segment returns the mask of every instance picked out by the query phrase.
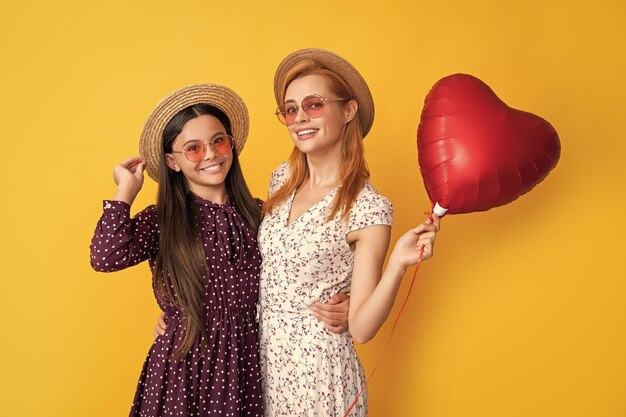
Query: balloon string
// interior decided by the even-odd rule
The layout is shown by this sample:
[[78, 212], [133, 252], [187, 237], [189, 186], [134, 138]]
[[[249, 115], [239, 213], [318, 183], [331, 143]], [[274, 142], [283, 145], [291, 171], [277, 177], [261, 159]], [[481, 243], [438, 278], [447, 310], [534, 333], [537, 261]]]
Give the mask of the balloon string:
[[[371, 372], [370, 375], [362, 385], [361, 389], [346, 412], [343, 417], [347, 417], [356, 405], [358, 400], [361, 396], [367, 386], [371, 381], [377, 370], [388, 349], [400, 318], [403, 313], [413, 288], [415, 282], [416, 276], [422, 261], [424, 253], [424, 248], [422, 246], [407, 294], [396, 316], [388, 341]], [[432, 212], [427, 212], [429, 219], [432, 223]]]

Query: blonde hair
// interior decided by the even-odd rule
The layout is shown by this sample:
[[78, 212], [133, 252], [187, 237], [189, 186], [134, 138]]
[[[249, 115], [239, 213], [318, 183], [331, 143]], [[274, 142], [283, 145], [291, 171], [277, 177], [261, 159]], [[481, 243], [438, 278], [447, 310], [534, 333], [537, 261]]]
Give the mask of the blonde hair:
[[[342, 148], [342, 162], [339, 175], [340, 187], [332, 203], [330, 212], [326, 220], [332, 219], [338, 212], [342, 213], [341, 219], [347, 221], [351, 209], [361, 189], [370, 175], [364, 156], [363, 137], [358, 111], [352, 120], [348, 122], [341, 138]], [[270, 196], [263, 206], [263, 214], [269, 214], [309, 178], [309, 172], [305, 153], [294, 147], [288, 160], [290, 171], [290, 176], [280, 189]], [[305, 59], [293, 67], [286, 76], [283, 83], [280, 87], [280, 96], [284, 100], [287, 87], [294, 80], [310, 75], [322, 75], [329, 81], [329, 88], [338, 97], [353, 98], [350, 88], [339, 75], [310, 59]]]

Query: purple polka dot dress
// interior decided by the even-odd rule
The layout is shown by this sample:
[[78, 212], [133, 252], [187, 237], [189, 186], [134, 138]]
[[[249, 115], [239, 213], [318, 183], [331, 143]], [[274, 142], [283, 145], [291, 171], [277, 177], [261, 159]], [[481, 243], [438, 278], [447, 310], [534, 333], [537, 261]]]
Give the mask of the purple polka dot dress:
[[[209, 341], [201, 344], [200, 335], [185, 358], [176, 361], [171, 358], [182, 341], [181, 313], [174, 306], [158, 301], [161, 308], [167, 315], [167, 330], [165, 335], [157, 337], [148, 354], [142, 370], [130, 415], [143, 417], [156, 416], [230, 416], [234, 417], [263, 416], [259, 360], [258, 326], [255, 318], [261, 260], [254, 233], [231, 204], [221, 205], [196, 197], [201, 211], [201, 236], [208, 267], [204, 289], [205, 323]], [[131, 219], [129, 205], [123, 202], [105, 200], [103, 214], [98, 223], [91, 243], [91, 262], [94, 269], [105, 272], [120, 270], [148, 260], [152, 269], [160, 247], [156, 206], [149, 206]]]

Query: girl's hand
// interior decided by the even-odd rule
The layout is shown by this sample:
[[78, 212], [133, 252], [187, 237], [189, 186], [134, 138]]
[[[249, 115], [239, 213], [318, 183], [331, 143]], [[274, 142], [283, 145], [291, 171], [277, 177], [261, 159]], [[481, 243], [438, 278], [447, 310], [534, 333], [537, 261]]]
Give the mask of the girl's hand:
[[143, 184], [144, 178], [143, 170], [145, 169], [145, 163], [140, 157], [133, 157], [115, 166], [113, 173], [113, 178], [115, 183], [118, 187], [114, 200], [123, 201], [131, 205], [139, 191], [141, 190]]
[[405, 269], [410, 266], [418, 263], [422, 249], [424, 250], [422, 260], [426, 260], [432, 258], [436, 235], [440, 229], [440, 218], [433, 213], [432, 220], [428, 219], [417, 227], [409, 231], [399, 238], [395, 245], [394, 249], [390, 258], [390, 265], [392, 262], [400, 267]]
[[157, 322], [153, 331], [153, 334], [155, 338], [161, 335], [161, 336], [165, 334], [167, 327], [165, 320], [166, 316], [167, 315], [163, 312], [162, 311], [159, 315]]
[[312, 310], [315, 318], [324, 323], [326, 329], [334, 333], [342, 333], [348, 330], [350, 298], [346, 293], [338, 293], [329, 299], [327, 303], [323, 303], [317, 302], [313, 305]]

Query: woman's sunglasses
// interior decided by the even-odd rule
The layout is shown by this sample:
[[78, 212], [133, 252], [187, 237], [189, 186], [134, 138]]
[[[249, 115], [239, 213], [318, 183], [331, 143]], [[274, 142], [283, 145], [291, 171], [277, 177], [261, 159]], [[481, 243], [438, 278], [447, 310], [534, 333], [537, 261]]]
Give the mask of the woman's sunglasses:
[[300, 108], [311, 118], [318, 118], [322, 116], [324, 109], [324, 101], [348, 101], [352, 99], [344, 98], [333, 98], [323, 97], [319, 95], [311, 95], [304, 98], [299, 106], [294, 102], [288, 102], [283, 105], [278, 107], [275, 113], [280, 122], [287, 126], [294, 124]]

